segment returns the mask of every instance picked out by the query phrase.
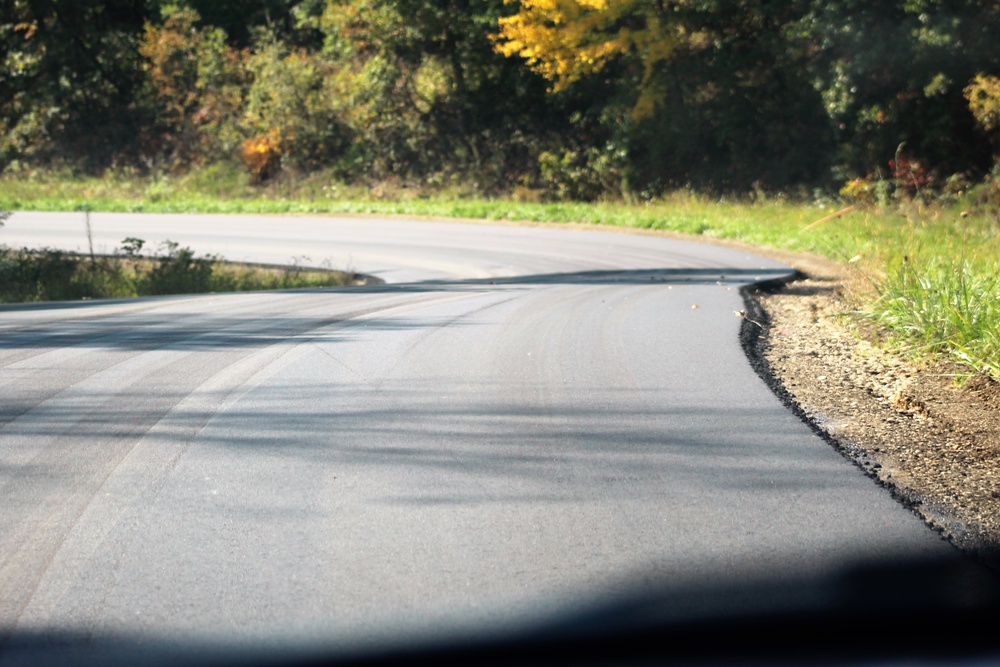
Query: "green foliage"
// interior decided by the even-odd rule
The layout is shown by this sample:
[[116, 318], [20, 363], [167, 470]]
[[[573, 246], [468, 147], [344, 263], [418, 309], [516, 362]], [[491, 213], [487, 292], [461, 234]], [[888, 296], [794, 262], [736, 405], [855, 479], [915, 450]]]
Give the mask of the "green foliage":
[[[859, 0], [801, 0], [779, 3], [762, 0], [703, 0], [665, 5], [634, 0], [620, 2], [540, 1], [523, 4], [517, 21], [501, 22], [507, 54], [519, 54], [553, 78], [556, 89], [569, 90], [600, 76], [611, 80], [616, 94], [603, 97], [606, 109], [634, 108], [631, 127], [622, 122], [620, 113], [602, 116], [615, 141], [629, 145], [628, 183], [636, 190], [650, 192], [686, 185], [717, 192], [785, 189], [861, 177], [883, 170], [904, 144], [906, 159], [940, 178], [965, 170], [983, 175], [991, 162], [988, 148], [977, 138], [962, 93], [963, 84], [981, 69], [996, 71], [1000, 62], [994, 39], [1000, 30], [999, 5], [979, 0], [895, 0], [876, 4]], [[668, 25], [674, 28], [663, 36], [659, 50], [644, 46], [642, 36]], [[613, 20], [601, 29], [592, 24], [601, 14]]]
[[[272, 149], [281, 163], [301, 169], [312, 169], [329, 164], [339, 158], [348, 144], [349, 133], [342, 120], [343, 105], [334, 87], [335, 73], [330, 63], [318, 55], [301, 49], [291, 50], [274, 35], [262, 32], [246, 65], [253, 81], [248, 92], [242, 123], [252, 142], [243, 146], [261, 145], [261, 141], [270, 135], [281, 138]], [[250, 166], [250, 172], [261, 175], [264, 170]], [[252, 164], [253, 160], [245, 157], [244, 161]]]
[[225, 199], [246, 197], [252, 193], [250, 178], [243, 166], [235, 162], [225, 161], [217, 161], [203, 167], [193, 168], [174, 179], [177, 183], [177, 188], [183, 192], [198, 192], [217, 199]]
[[627, 156], [625, 151], [610, 144], [601, 149], [594, 147], [587, 147], [576, 151], [564, 150], [560, 155], [550, 152], [542, 152], [539, 156], [540, 180], [552, 196], [559, 200], [593, 201], [609, 195], [621, 194], [623, 185], [622, 178]]
[[[15, 0], [0, 15], [0, 170], [57, 163], [94, 173], [126, 167], [174, 176], [212, 162], [243, 163], [249, 180], [259, 187], [324, 170], [349, 183], [395, 182], [410, 187], [460, 188], [485, 195], [542, 190], [545, 198], [651, 197], [683, 186], [714, 194], [832, 191], [847, 182], [890, 183], [897, 199], [946, 195], [958, 180], [979, 181], [992, 169], [997, 152], [995, 81], [1000, 72], [1000, 4], [983, 0], [790, 0], [691, 0], [681, 3], [569, 0], [510, 3], [500, 0], [275, 0]], [[513, 16], [530, 7], [558, 18], [520, 29]], [[514, 28], [519, 48], [505, 50], [498, 32]], [[531, 67], [552, 78], [556, 91]]]
[[326, 37], [325, 54], [337, 65], [338, 73], [335, 84], [344, 103], [344, 119], [360, 141], [362, 150], [355, 153], [366, 170], [379, 175], [414, 175], [424, 171], [427, 158], [433, 159], [441, 149], [435, 140], [435, 129], [428, 114], [452, 94], [457, 84], [437, 54], [427, 52], [419, 16], [407, 16], [407, 3], [378, 0], [356, 0], [352, 2], [327, 2], [320, 24]]
[[963, 86], [979, 71], [1000, 68], [1000, 56], [995, 47], [995, 36], [1000, 28], [1000, 12], [996, 3], [973, 0], [936, 1], [914, 0], [874, 3], [856, 0], [840, 0], [836, 2], [816, 2], [788, 29], [796, 44], [810, 54], [804, 65], [823, 101], [838, 143], [833, 166], [842, 177], [856, 177], [885, 170], [902, 146], [907, 155], [942, 176], [972, 169], [983, 174], [990, 164], [989, 148], [975, 138], [974, 127], [963, 97]]
[[43, 249], [35, 253], [24, 250], [15, 252], [0, 246], [0, 301], [35, 301], [80, 298], [77, 287], [72, 279], [76, 272], [80, 260], [56, 250]]
[[195, 10], [181, 6], [168, 5], [163, 8], [162, 25], [146, 24], [138, 50], [146, 62], [149, 85], [157, 120], [155, 144], [146, 148], [155, 156], [166, 160], [166, 167], [171, 170], [231, 154], [242, 138], [236, 123], [244, 103], [246, 80], [244, 63], [245, 55], [228, 47], [226, 34], [219, 28], [202, 28], [197, 25], [200, 18]]
[[434, 3], [411, 0], [328, 0], [318, 24], [326, 38], [324, 52], [338, 70], [334, 85], [339, 92], [344, 120], [354, 136], [354, 145], [343, 165], [345, 177], [359, 170], [377, 178], [396, 177], [442, 182], [455, 172], [477, 182], [485, 180], [483, 190], [509, 186], [521, 176], [534, 173], [538, 138], [552, 126], [554, 116], [541, 79], [493, 51], [490, 36], [503, 9], [503, 0], [450, 0]]
[[1000, 274], [994, 270], [985, 272], [966, 261], [936, 258], [921, 262], [916, 258], [904, 256], [894, 262], [884, 277], [877, 282], [878, 298], [866, 308], [870, 318], [886, 329], [895, 340], [924, 356], [944, 356], [971, 368], [1000, 378]]
[[99, 163], [133, 150], [135, 139], [146, 119], [135, 103], [143, 84], [143, 73], [137, 51], [137, 36], [150, 11], [145, 0], [75, 0], [71, 2], [53, 2], [49, 0], [19, 0], [4, 2], [0, 15], [0, 170], [13, 159], [59, 160], [83, 164]]
[[173, 242], [166, 242], [157, 256], [147, 258], [140, 254], [145, 242], [141, 239], [131, 237], [124, 239], [117, 253], [109, 257], [88, 258], [51, 249], [29, 250], [13, 250], [0, 245], [0, 303], [134, 297], [138, 296], [332, 286], [344, 285], [350, 276], [341, 272], [308, 270], [293, 266], [283, 269], [270, 269], [227, 265], [219, 256], [196, 257], [193, 251]]
[[[247, 48], [253, 43], [255, 31], [265, 29], [279, 32], [290, 39], [296, 37], [296, 11], [309, 11], [307, 6], [317, 4], [318, 0], [184, 0], [183, 5], [192, 8], [201, 18], [198, 24], [218, 28], [228, 35], [233, 46], [239, 49]], [[154, 4], [177, 4], [175, 0], [167, 0], [163, 2], [154, 1]]]
[[635, 126], [629, 133], [631, 164], [629, 180], [636, 190], [654, 192], [683, 186], [718, 193], [748, 192], [756, 189], [783, 190], [822, 184], [829, 169], [834, 140], [818, 93], [811, 87], [805, 71], [805, 54], [786, 38], [785, 29], [801, 9], [801, 3], [775, 3], [762, 0], [720, 0], [716, 2], [695, 2], [678, 9], [679, 19], [689, 37], [647, 83], [660, 91], [655, 114]]
[[210, 291], [210, 278], [212, 274], [213, 264], [220, 259], [214, 256], [196, 258], [194, 252], [189, 248], [182, 248], [175, 242], [166, 241], [161, 248], [161, 252], [154, 264], [153, 268], [143, 275], [140, 282], [140, 292], [146, 294], [178, 294]]

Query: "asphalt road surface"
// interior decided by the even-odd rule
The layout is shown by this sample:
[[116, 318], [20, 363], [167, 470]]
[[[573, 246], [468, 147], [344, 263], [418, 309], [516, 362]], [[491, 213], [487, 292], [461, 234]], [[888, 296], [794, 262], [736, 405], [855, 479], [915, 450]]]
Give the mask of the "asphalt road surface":
[[[384, 278], [386, 285], [335, 289], [0, 306], [0, 645], [0, 665], [51, 657], [114, 655], [115, 642], [271, 646], [313, 642], [373, 642], [526, 626], [627, 593], [684, 582], [816, 572], [851, 562], [950, 554], [951, 548], [782, 406], [751, 368], [738, 343], [743, 285], [788, 275], [788, 267], [735, 250], [656, 237], [561, 229], [378, 219], [92, 214], [94, 250], [110, 252], [127, 236], [144, 238], [148, 247], [166, 239], [229, 259], [349, 268]], [[88, 250], [83, 214], [17, 213], [0, 232], [5, 244]]]

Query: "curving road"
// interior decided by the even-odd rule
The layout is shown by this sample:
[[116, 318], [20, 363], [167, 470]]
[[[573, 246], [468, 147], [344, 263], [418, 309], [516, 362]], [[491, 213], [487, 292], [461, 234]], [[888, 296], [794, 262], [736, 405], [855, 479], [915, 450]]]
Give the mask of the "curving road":
[[[32, 659], [39, 647], [101, 655], [113, 638], [264, 645], [332, 639], [358, 640], [511, 627], [546, 619], [614, 594], [677, 582], [816, 571], [859, 560], [945, 554], [950, 548], [785, 409], [750, 368], [738, 343], [742, 285], [788, 274], [788, 267], [734, 250], [654, 237], [561, 229], [373, 219], [118, 215], [91, 216], [94, 249], [109, 252], [126, 236], [173, 241], [240, 261], [326, 263], [380, 276], [387, 285], [363, 288], [0, 306], [0, 637], [8, 645], [0, 663]], [[88, 249], [82, 214], [17, 213], [0, 233], [5, 244]]]

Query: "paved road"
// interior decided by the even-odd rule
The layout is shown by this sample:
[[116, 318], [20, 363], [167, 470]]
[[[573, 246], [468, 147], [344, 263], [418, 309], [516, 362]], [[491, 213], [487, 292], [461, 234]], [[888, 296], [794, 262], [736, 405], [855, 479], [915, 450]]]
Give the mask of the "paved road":
[[[0, 307], [0, 629], [13, 663], [25, 637], [90, 639], [89, 651], [107, 636], [194, 642], [352, 639], [517, 626], [600, 601], [604, 595], [688, 581], [819, 571], [845, 562], [947, 553], [950, 548], [782, 407], [749, 366], [737, 342], [742, 284], [787, 274], [787, 267], [733, 250], [654, 237], [541, 228], [364, 219], [116, 215], [92, 215], [94, 249], [111, 250], [126, 236], [173, 241], [232, 259], [348, 266], [386, 279], [380, 287]], [[0, 232], [5, 243], [87, 249], [82, 214], [18, 214]]]

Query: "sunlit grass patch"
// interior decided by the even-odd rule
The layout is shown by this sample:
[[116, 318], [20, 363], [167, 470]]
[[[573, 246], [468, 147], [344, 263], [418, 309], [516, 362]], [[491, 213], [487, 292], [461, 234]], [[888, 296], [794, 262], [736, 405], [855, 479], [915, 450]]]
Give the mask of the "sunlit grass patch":
[[938, 257], [927, 260], [905, 256], [896, 260], [883, 277], [876, 281], [877, 298], [865, 307], [867, 315], [889, 333], [891, 338], [922, 356], [942, 356], [950, 358], [971, 369], [1000, 376], [1000, 276], [995, 269], [984, 272], [969, 261]]

